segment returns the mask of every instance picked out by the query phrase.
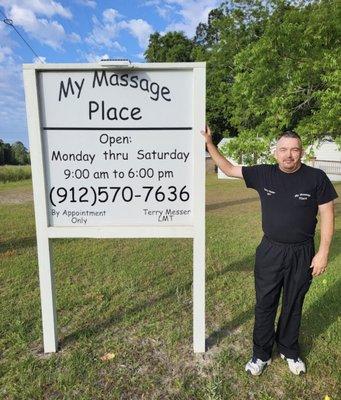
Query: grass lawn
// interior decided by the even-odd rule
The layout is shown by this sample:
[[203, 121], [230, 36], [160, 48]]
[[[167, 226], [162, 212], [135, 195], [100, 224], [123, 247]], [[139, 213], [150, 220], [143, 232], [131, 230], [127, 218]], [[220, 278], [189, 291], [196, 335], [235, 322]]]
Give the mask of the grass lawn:
[[[303, 358], [307, 364], [307, 375], [293, 376], [274, 348], [273, 364], [259, 377], [248, 376], [244, 371], [245, 364], [251, 356], [254, 303], [255, 299], [253, 273], [254, 251], [261, 238], [260, 207], [257, 192], [245, 188], [243, 180], [219, 180], [210, 173], [207, 177], [206, 252], [206, 331], [208, 350], [204, 355], [193, 355], [192, 346], [192, 239], [58, 239], [52, 241], [53, 256], [56, 279], [57, 311], [60, 352], [45, 356], [42, 351], [42, 334], [33, 205], [30, 194], [30, 181], [0, 184], [0, 399], [78, 399], [147, 399], [209, 400], [228, 399], [287, 400], [324, 399], [327, 394], [332, 400], [340, 399], [341, 332], [340, 305], [341, 282], [339, 273], [341, 261], [341, 201], [337, 198], [336, 213], [336, 230], [327, 273], [314, 279], [305, 301], [300, 340]], [[341, 183], [335, 185], [341, 198]], [[316, 245], [320, 236], [317, 230]]]

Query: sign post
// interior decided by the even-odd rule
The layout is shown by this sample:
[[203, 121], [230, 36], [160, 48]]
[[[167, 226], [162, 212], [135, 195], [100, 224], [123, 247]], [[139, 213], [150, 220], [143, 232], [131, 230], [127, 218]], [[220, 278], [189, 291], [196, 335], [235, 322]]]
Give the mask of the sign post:
[[146, 63], [122, 67], [100, 64], [24, 64], [24, 79], [34, 195], [44, 344], [44, 352], [55, 352], [57, 348], [57, 331], [53, 266], [49, 240], [53, 238], [119, 238], [176, 237], [193, 238], [193, 346], [195, 352], [205, 352], [205, 152], [204, 139], [200, 132], [205, 126], [205, 63]]

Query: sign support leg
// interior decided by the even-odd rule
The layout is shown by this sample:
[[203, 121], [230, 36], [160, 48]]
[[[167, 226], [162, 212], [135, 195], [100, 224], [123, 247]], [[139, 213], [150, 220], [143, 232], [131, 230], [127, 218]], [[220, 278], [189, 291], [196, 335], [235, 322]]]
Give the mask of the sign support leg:
[[193, 133], [195, 137], [193, 145], [193, 156], [195, 172], [193, 201], [194, 215], [193, 260], [193, 344], [195, 353], [201, 353], [205, 352], [205, 179], [206, 175], [205, 164], [205, 142], [204, 138], [199, 132], [205, 129], [205, 81], [205, 68], [195, 68], [193, 76], [193, 113], [194, 117], [193, 124]]
[[40, 293], [41, 299], [43, 333], [44, 351], [46, 353], [56, 352], [57, 348], [57, 325], [56, 316], [55, 295], [54, 274], [51, 254], [51, 243], [47, 236], [43, 235], [37, 235], [38, 256], [39, 270]]
[[194, 236], [193, 245], [193, 345], [195, 354], [205, 352], [205, 233], [200, 231]]

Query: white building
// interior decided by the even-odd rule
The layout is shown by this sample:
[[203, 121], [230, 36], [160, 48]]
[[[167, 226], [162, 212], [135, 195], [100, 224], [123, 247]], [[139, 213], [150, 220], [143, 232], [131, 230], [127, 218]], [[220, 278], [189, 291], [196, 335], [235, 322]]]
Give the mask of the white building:
[[[318, 149], [314, 144], [315, 154], [315, 159], [311, 161], [302, 160], [306, 164], [324, 170], [331, 181], [341, 181], [341, 152], [334, 141], [330, 139], [326, 139], [319, 145]], [[218, 179], [238, 179], [226, 176], [219, 168], [218, 171]], [[226, 142], [228, 142], [234, 138], [223, 138], [218, 145], [219, 150]], [[227, 157], [228, 160], [235, 165], [241, 165], [231, 157]], [[311, 146], [306, 150], [310, 150]]]

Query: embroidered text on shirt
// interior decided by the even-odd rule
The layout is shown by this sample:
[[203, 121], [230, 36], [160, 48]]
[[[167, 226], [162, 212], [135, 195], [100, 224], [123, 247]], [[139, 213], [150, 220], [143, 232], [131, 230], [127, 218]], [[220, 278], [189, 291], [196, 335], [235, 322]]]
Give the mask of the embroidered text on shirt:
[[266, 188], [263, 188], [267, 195], [270, 196], [276, 193], [275, 191], [270, 190]]
[[299, 199], [300, 200], [307, 200], [310, 196], [311, 198], [311, 195], [307, 193], [298, 193], [300, 194], [295, 194], [294, 197]]

